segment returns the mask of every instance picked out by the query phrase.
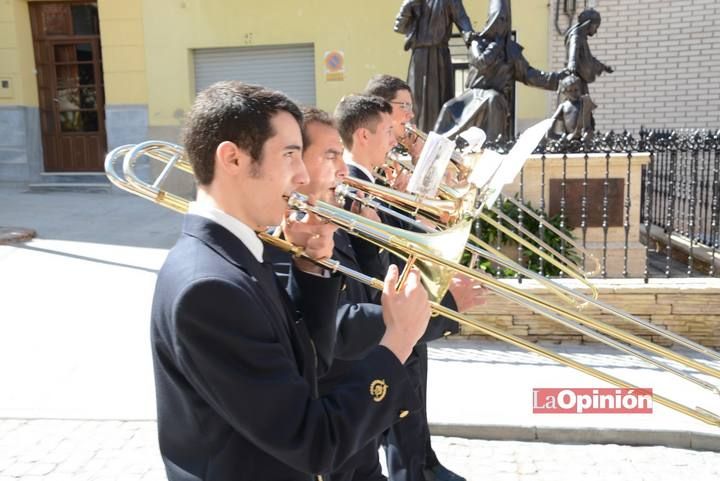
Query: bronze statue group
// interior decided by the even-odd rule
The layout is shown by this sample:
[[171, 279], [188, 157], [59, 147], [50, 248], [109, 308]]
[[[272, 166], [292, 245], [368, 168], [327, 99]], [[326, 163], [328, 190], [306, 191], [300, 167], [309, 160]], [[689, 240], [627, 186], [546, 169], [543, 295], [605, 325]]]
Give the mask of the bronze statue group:
[[[433, 130], [452, 138], [469, 127], [476, 126], [484, 130], [489, 140], [508, 139], [513, 132], [514, 85], [517, 81], [529, 86], [556, 91], [565, 98], [554, 117], [558, 119], [551, 134], [578, 137], [592, 133], [594, 126], [592, 111], [596, 106], [589, 97], [588, 85], [604, 72], [612, 73], [613, 69], [593, 57], [589, 49], [588, 38], [596, 34], [601, 22], [600, 14], [592, 8], [580, 12], [577, 23], [566, 32], [567, 64], [563, 70], [556, 72], [545, 72], [531, 66], [523, 55], [523, 47], [513, 40], [511, 7], [510, 0], [490, 0], [487, 23], [481, 32], [473, 32], [471, 22], [460, 0], [431, 1], [421, 0], [405, 0], [395, 21], [395, 31], [406, 36], [405, 48], [412, 51], [407, 80], [414, 94], [418, 125], [425, 131]], [[469, 69], [464, 92], [454, 98], [448, 42], [454, 25], [460, 31], [467, 47]], [[570, 83], [579, 86], [579, 94], [568, 94]], [[569, 76], [573, 76], [574, 81], [559, 82]]]
[[[415, 161], [423, 143], [406, 134], [404, 126], [415, 116], [421, 128], [451, 135], [476, 124], [495, 136], [508, 134], [511, 84], [517, 80], [546, 89], [562, 87], [567, 99], [558, 109], [557, 120], [566, 133], [582, 132], [592, 121], [586, 86], [602, 71], [612, 71], [590, 56], [586, 40], [596, 32], [600, 17], [591, 15], [568, 34], [575, 57], [572, 72], [545, 73], [531, 67], [510, 35], [510, 3], [491, 0], [490, 17], [482, 33], [473, 32], [461, 1], [403, 1], [395, 28], [405, 34], [412, 53], [408, 82], [384, 74], [372, 78], [362, 94], [348, 95], [339, 102], [333, 115], [312, 107], [298, 107], [282, 93], [235, 81], [219, 82], [199, 93], [186, 119], [183, 142], [197, 182], [197, 196], [185, 217], [182, 233], [158, 275], [151, 317], [151, 336], [156, 386], [160, 450], [169, 480], [241, 480], [256, 481], [319, 480], [377, 481], [387, 479], [381, 471], [378, 447], [384, 446], [389, 479], [396, 481], [464, 480], [441, 464], [432, 449], [427, 419], [427, 342], [459, 331], [457, 323], [431, 313], [429, 298], [415, 267], [399, 282], [405, 262], [373, 244], [342, 231], [311, 212], [300, 214], [288, 210], [288, 198], [294, 191], [307, 196], [309, 204], [320, 201], [408, 232], [414, 226], [356, 201], [339, 202], [334, 188], [349, 176], [401, 190], [407, 182], [407, 175], [393, 170], [380, 178], [375, 172], [386, 167], [389, 152], [400, 149]], [[471, 72], [465, 94], [452, 100], [447, 43], [453, 22], [460, 28], [469, 48]], [[460, 313], [483, 304], [486, 291], [476, 282], [457, 275], [440, 303]], [[385, 282], [382, 292], [317, 265], [312, 259], [329, 259]], [[257, 235], [279, 227], [282, 237], [305, 252], [300, 257], [264, 244]]]

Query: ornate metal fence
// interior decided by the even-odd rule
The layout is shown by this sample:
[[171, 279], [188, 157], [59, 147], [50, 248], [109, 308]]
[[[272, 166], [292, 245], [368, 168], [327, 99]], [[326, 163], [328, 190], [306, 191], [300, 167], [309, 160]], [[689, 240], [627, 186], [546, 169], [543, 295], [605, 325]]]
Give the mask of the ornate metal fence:
[[643, 196], [643, 219], [649, 246], [653, 240], [664, 255], [664, 276], [669, 277], [674, 275], [673, 266], [680, 262], [685, 266], [684, 272], [686, 276], [701, 275], [717, 276], [718, 264], [719, 220], [720, 170], [720, 130], [715, 132], [710, 131], [642, 130], [640, 136], [640, 148], [653, 152], [653, 159], [645, 173]]
[[[536, 206], [542, 220], [536, 225], [538, 237], [545, 240], [547, 225], [552, 224], [558, 229], [573, 229], [580, 243], [587, 246], [589, 232], [601, 265], [599, 275], [603, 277], [644, 277], [646, 282], [650, 277], [717, 276], [720, 257], [720, 131], [651, 131], [642, 129], [638, 135], [609, 133], [596, 135], [592, 140], [550, 140], [538, 147], [539, 171], [528, 177], [526, 165], [520, 177], [517, 199], [525, 201], [527, 191], [538, 192]], [[644, 245], [645, 268], [628, 268], [633, 262], [637, 263], [637, 248], [641, 241]], [[532, 262], [519, 246], [517, 260], [526, 265]], [[513, 142], [488, 146], [500, 151], [509, 151]], [[540, 258], [533, 268], [547, 275], [545, 262]], [[499, 247], [504, 241], [503, 235], [499, 231], [491, 238]], [[557, 248], [563, 253], [573, 253], [561, 240]], [[638, 157], [644, 157], [642, 168], [638, 167]], [[520, 212], [515, 219], [522, 223], [524, 218]], [[572, 175], [568, 175], [568, 164], [573, 166]], [[487, 227], [478, 226], [478, 231], [487, 231]], [[583, 173], [578, 177], [578, 165]], [[584, 265], [588, 260], [581, 255]]]

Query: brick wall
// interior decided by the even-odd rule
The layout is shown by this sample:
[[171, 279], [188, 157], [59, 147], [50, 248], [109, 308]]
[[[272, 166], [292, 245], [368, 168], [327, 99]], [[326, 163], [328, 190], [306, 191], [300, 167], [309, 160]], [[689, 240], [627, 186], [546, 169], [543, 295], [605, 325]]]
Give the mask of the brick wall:
[[[593, 280], [600, 293], [599, 300], [614, 307], [651, 322], [709, 347], [720, 348], [720, 278], [706, 279], [652, 279], [645, 285], [641, 279]], [[487, 297], [487, 303], [470, 316], [475, 319], [485, 321], [508, 332], [533, 341], [584, 343], [594, 341], [556, 322], [536, 314], [530, 310], [490, 293]], [[644, 329], [610, 315], [593, 306], [584, 308], [582, 313], [663, 345], [671, 345], [669, 341]], [[547, 294], [547, 290], [526, 279], [519, 287], [516, 281], [509, 281], [514, 286], [557, 304], [557, 297]], [[463, 325], [460, 336], [490, 339], [469, 327]], [[578, 287], [574, 281], [562, 281], [568, 285]]]
[[[660, 128], [720, 128], [720, 2], [712, 0], [597, 0], [588, 2], [602, 15], [602, 23], [597, 34], [589, 39], [590, 49], [596, 58], [615, 69], [613, 74], [604, 74], [590, 86], [591, 96], [599, 107], [595, 112], [598, 131], [638, 130], [640, 126]], [[564, 37], [557, 33], [554, 24], [556, 0], [551, 0], [550, 31], [551, 69], [561, 69], [566, 63]], [[561, 15], [559, 24], [563, 28], [569, 27], [566, 18]], [[583, 1], [578, 0], [578, 13], [582, 10]]]

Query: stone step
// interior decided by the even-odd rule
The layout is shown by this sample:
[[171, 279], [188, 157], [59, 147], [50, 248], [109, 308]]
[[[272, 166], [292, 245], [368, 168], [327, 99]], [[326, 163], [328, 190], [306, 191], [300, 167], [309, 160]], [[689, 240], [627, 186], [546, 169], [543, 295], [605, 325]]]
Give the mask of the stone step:
[[109, 192], [111, 189], [111, 185], [105, 174], [101, 172], [52, 172], [50, 173], [41, 173], [41, 177], [40, 182], [32, 183], [28, 186], [29, 190], [35, 192], [63, 191], [78, 192]]
[[28, 184], [29, 191], [34, 192], [56, 192], [60, 191], [75, 192], [111, 192], [112, 188], [110, 182], [42, 182], [42, 183]]
[[110, 184], [104, 172], [51, 172], [49, 173], [41, 173], [41, 180], [36, 184], [66, 184], [64, 183], [72, 184], [85, 183]]

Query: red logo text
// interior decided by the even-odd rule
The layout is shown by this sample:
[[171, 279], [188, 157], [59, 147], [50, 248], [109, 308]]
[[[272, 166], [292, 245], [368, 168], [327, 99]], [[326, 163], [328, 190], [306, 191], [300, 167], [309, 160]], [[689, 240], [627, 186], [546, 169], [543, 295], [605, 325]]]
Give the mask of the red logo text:
[[533, 388], [533, 413], [542, 414], [549, 413], [582, 414], [615, 413], [653, 413], [652, 388], [629, 389], [625, 388]]

